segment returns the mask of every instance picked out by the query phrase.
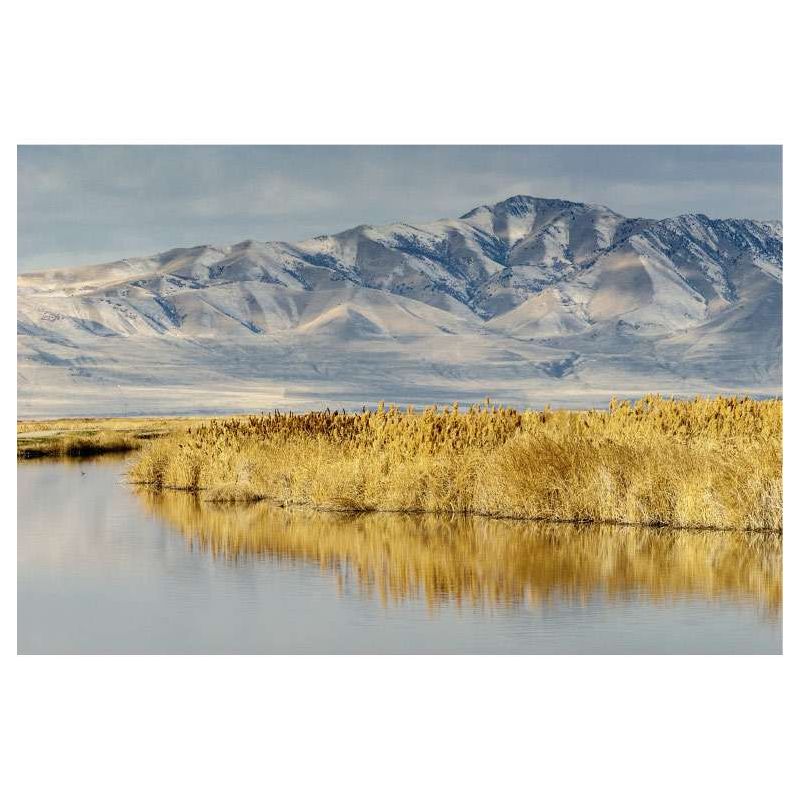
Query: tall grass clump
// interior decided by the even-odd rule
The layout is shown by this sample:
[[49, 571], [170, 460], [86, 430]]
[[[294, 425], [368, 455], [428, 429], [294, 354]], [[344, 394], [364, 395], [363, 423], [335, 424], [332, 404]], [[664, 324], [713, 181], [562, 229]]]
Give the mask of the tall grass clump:
[[278, 413], [204, 423], [147, 445], [131, 472], [131, 480], [158, 488], [178, 488], [201, 493], [209, 500], [270, 500], [331, 510], [469, 513], [500, 517], [562, 521], [590, 521], [690, 527], [778, 530], [782, 528], [782, 403], [778, 400], [760, 401], [734, 397], [685, 401], [648, 396], [634, 403], [613, 401], [606, 411], [525, 411], [493, 406], [416, 410], [391, 407], [357, 413], [330, 411], [301, 414]]

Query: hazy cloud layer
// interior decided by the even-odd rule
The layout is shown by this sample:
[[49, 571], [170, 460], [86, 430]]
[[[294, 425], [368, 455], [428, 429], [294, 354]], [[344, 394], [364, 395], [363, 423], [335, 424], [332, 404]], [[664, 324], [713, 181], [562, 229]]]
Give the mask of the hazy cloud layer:
[[271, 146], [244, 147], [28, 146], [18, 149], [18, 271], [92, 263], [204, 243], [230, 243], [249, 238], [264, 240], [298, 240], [364, 223], [413, 222], [459, 216], [475, 206], [520, 193], [604, 204], [628, 216], [665, 217], [687, 212], [702, 212], [714, 217], [781, 218], [781, 149], [773, 146], [610, 146], [375, 147]]

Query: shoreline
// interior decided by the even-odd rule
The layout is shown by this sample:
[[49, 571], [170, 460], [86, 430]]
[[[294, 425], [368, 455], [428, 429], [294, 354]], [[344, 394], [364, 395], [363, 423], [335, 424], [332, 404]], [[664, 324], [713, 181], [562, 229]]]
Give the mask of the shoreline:
[[205, 421], [210, 418], [164, 417], [143, 416], [139, 417], [84, 417], [30, 420], [17, 419], [17, 460], [46, 457], [60, 457], [77, 458], [108, 453], [123, 453], [138, 450], [148, 442], [184, 430], [190, 425]]
[[734, 532], [751, 534], [783, 535], [783, 528], [753, 528], [706, 526], [682, 526], [665, 522], [645, 523], [599, 518], [582, 518], [566, 519], [547, 517], [526, 517], [476, 511], [448, 511], [406, 508], [362, 508], [341, 509], [298, 502], [286, 502], [270, 496], [256, 496], [238, 499], [203, 497], [203, 493], [214, 492], [209, 488], [191, 488], [165, 485], [157, 488], [152, 484], [127, 480], [126, 484], [159, 496], [167, 496], [173, 492], [185, 496], [195, 497], [198, 501], [222, 510], [226, 507], [246, 509], [260, 506], [333, 515], [343, 517], [365, 517], [373, 515], [396, 515], [429, 516], [435, 518], [473, 518], [524, 523], [543, 523], [551, 525], [595, 526], [600, 525], [624, 528], [646, 528], [652, 530], [664, 530], [680, 532]]

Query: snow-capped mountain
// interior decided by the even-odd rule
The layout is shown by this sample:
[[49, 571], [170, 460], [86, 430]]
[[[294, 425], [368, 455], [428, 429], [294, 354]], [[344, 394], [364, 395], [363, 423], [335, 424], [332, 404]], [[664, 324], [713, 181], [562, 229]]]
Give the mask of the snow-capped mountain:
[[762, 394], [781, 393], [782, 224], [749, 220], [715, 220], [698, 213], [664, 220], [626, 218], [602, 206], [516, 195], [498, 204], [477, 207], [460, 217], [423, 224], [366, 225], [297, 243], [247, 241], [228, 246], [201, 246], [91, 267], [28, 274], [18, 277], [18, 397], [20, 414], [160, 412], [389, 401], [410, 402], [469, 400], [487, 396], [519, 404], [604, 402], [611, 393], [745, 391]]

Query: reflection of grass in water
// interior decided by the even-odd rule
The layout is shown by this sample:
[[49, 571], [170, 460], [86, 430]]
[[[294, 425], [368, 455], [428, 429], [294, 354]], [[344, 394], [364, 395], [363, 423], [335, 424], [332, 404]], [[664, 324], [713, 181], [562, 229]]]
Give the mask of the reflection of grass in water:
[[652, 599], [665, 600], [687, 594], [711, 599], [721, 597], [753, 602], [775, 614], [780, 610], [782, 587], [781, 562], [782, 540], [779, 534], [744, 532], [677, 531], [623, 526], [526, 523], [465, 516], [448, 518], [432, 515], [366, 514], [357, 516], [280, 508], [265, 503], [220, 507], [184, 493], [139, 491], [148, 508], [179, 529], [191, 544], [226, 559], [265, 557], [316, 563], [343, 581], [352, 574], [361, 588], [377, 591], [384, 603], [423, 595], [430, 605], [451, 602], [478, 605], [536, 604], [557, 596], [583, 600], [600, 590], [612, 597], [640, 592]]

